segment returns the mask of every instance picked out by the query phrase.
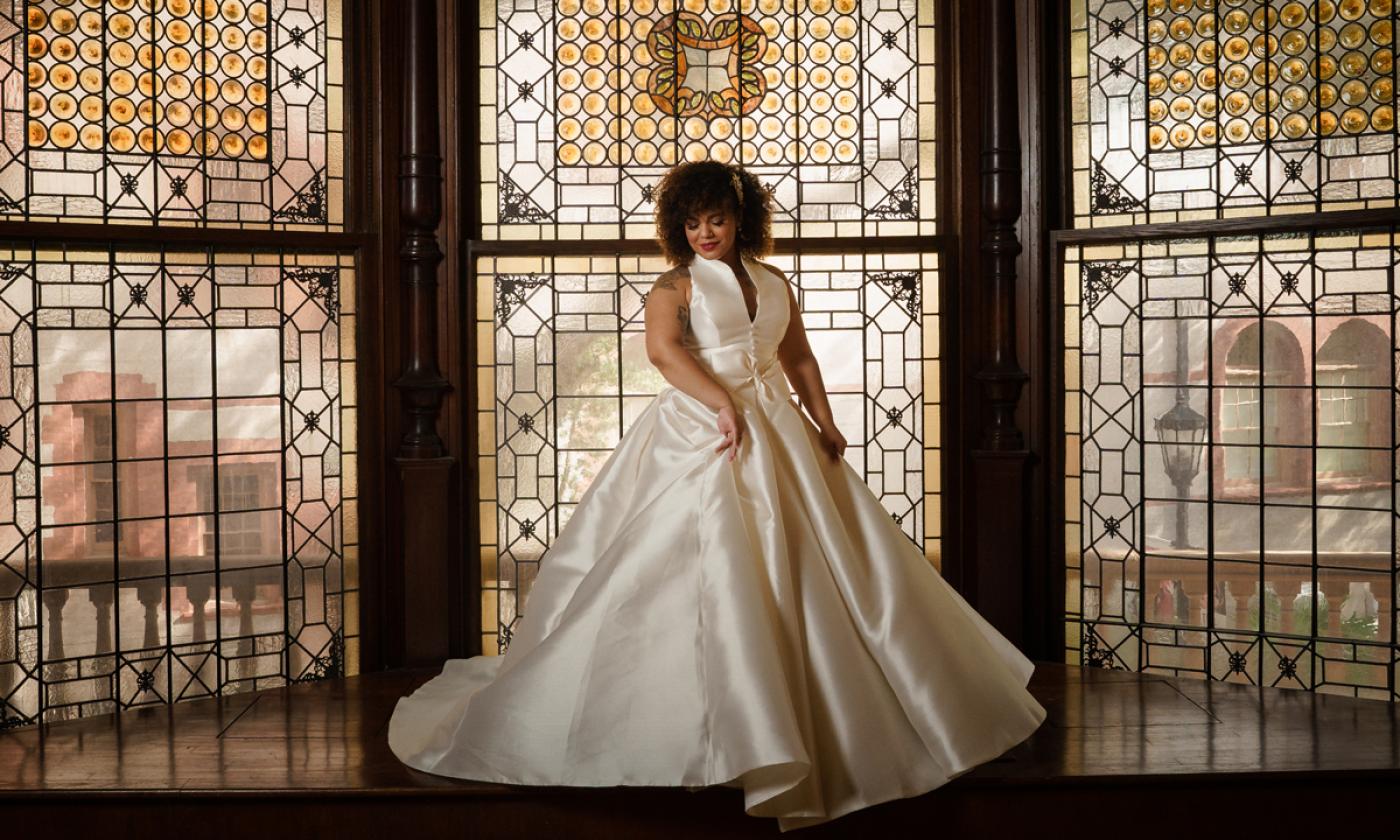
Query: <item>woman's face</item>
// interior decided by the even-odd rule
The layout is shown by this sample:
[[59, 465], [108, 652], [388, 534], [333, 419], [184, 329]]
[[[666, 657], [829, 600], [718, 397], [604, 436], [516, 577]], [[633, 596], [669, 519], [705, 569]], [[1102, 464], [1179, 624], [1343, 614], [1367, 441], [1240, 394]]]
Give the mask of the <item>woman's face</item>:
[[725, 208], [691, 214], [684, 222], [687, 239], [693, 251], [707, 259], [719, 259], [728, 254], [736, 241], [736, 218], [730, 209]]

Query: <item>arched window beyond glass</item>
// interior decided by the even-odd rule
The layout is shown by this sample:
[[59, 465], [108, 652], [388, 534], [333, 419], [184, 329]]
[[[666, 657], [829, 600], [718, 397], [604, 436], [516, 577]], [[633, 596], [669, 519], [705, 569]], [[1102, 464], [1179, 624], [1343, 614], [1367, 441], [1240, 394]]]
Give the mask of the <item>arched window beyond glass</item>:
[[1385, 481], [1389, 462], [1385, 449], [1389, 444], [1390, 393], [1386, 383], [1389, 377], [1389, 339], [1382, 329], [1367, 321], [1347, 320], [1328, 335], [1318, 352], [1316, 377], [1318, 388], [1318, 474], [1329, 479]]
[[754, 171], [776, 200], [775, 235], [805, 235], [877, 235], [933, 233], [933, 3], [826, 0], [736, 2], [692, 0], [560, 0], [548, 3], [505, 2], [481, 6], [483, 236], [488, 239], [606, 237], [646, 238], [652, 235], [652, 190], [667, 168], [683, 160], [739, 161]]
[[1395, 45], [1396, 15], [1393, 0], [1073, 0], [1071, 11], [1075, 213], [1078, 227], [1337, 209], [1396, 206], [1397, 156]]
[[5, 0], [0, 5], [0, 103], [5, 127], [0, 139], [0, 215], [31, 220], [137, 220], [230, 227], [306, 226], [340, 230], [343, 218], [343, 69], [337, 61], [342, 52], [340, 0], [121, 0], [77, 3], [67, 0]]
[[1279, 450], [1280, 443], [1304, 444], [1303, 436], [1297, 434], [1300, 412], [1307, 412], [1306, 404], [1298, 401], [1299, 392], [1287, 387], [1304, 383], [1303, 357], [1297, 338], [1281, 323], [1242, 320], [1226, 321], [1216, 339], [1220, 346], [1228, 346], [1224, 366], [1224, 381], [1227, 386], [1219, 391], [1218, 426], [1222, 445], [1221, 488], [1258, 494], [1263, 484], [1277, 484], [1287, 471], [1294, 480], [1302, 479], [1289, 468], [1298, 460]]
[[1067, 652], [1070, 662], [1391, 699], [1396, 648], [1397, 531], [1394, 318], [1400, 238], [1386, 231], [1130, 240], [1066, 249], [1067, 366]]

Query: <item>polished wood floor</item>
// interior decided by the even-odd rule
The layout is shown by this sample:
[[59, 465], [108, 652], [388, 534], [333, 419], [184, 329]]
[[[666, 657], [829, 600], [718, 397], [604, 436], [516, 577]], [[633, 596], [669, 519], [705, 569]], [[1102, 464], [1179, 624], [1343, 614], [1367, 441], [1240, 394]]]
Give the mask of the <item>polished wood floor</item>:
[[[0, 825], [11, 832], [23, 825], [52, 832], [100, 830], [105, 838], [168, 831], [211, 837], [287, 836], [386, 837], [754, 837], [779, 835], [775, 820], [746, 816], [738, 790], [528, 788], [451, 780], [415, 772], [396, 762], [384, 738], [394, 701], [433, 674], [433, 670], [375, 674], [0, 733]], [[1024, 744], [929, 795], [888, 803], [798, 833], [800, 837], [868, 836], [873, 832], [942, 837], [1060, 836], [1065, 833], [1112, 836], [1209, 836], [1228, 825], [1259, 831], [1274, 823], [1288, 837], [1314, 823], [1317, 831], [1390, 824], [1393, 796], [1400, 791], [1400, 721], [1393, 703], [1042, 663], [1030, 687], [1049, 711], [1048, 723]]]

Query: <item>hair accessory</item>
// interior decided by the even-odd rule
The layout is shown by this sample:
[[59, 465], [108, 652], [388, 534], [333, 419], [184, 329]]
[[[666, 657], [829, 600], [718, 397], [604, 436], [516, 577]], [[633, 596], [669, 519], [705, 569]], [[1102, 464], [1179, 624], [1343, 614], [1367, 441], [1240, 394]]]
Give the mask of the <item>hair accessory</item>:
[[741, 209], [743, 204], [743, 188], [737, 168], [731, 168], [730, 173], [730, 181], [736, 195], [736, 199]]

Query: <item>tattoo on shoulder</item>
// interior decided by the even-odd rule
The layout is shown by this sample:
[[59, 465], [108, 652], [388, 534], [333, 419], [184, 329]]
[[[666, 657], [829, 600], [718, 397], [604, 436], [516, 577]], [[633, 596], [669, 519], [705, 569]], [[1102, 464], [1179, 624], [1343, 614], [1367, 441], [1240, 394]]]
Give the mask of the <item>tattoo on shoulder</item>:
[[654, 284], [656, 288], [670, 290], [674, 290], [678, 289], [677, 280], [688, 278], [688, 275], [683, 268], [678, 267], [669, 270], [658, 277]]

